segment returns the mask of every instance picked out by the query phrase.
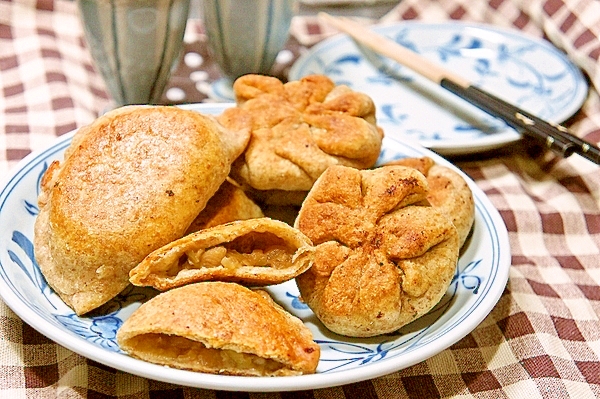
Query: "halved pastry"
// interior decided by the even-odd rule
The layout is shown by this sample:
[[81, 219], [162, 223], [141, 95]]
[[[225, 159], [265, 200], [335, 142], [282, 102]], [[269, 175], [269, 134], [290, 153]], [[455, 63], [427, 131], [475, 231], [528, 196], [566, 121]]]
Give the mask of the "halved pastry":
[[403, 158], [389, 162], [387, 165], [400, 165], [412, 167], [418, 170], [426, 176], [429, 186], [429, 193], [426, 198], [431, 204], [449, 216], [457, 229], [461, 246], [464, 244], [471, 230], [475, 217], [475, 204], [472, 192], [464, 178], [460, 174], [448, 167], [437, 164], [430, 157], [422, 157], [420, 158]]
[[258, 218], [231, 222], [193, 233], [160, 248], [150, 254], [130, 272], [130, 281], [136, 286], [151, 286], [159, 290], [165, 290], [196, 282], [213, 280], [240, 282], [248, 285], [261, 286], [276, 284], [292, 279], [309, 268], [312, 263], [313, 248], [310, 240], [298, 230], [283, 222], [267, 218]]
[[35, 256], [42, 272], [52, 288], [78, 314], [84, 314], [102, 305], [120, 293], [129, 283], [129, 271], [152, 251], [182, 236], [188, 227], [229, 174], [232, 161], [244, 150], [249, 138], [248, 130], [236, 132], [223, 128], [211, 117], [189, 110], [166, 106], [126, 106], [109, 112], [77, 131], [61, 162], [55, 161], [43, 176], [38, 202], [40, 211], [35, 223], [34, 238]]
[[428, 184], [424, 175], [415, 169], [401, 166], [386, 166], [370, 170], [361, 170], [340, 166], [331, 166], [317, 181], [304, 202], [294, 225], [314, 241], [315, 251], [313, 266], [295, 279], [302, 297], [325, 327], [339, 334], [356, 337], [369, 337], [393, 332], [430, 311], [439, 301], [447, 290], [455, 271], [459, 252], [459, 242], [457, 230], [448, 217], [427, 202]]
[[139, 307], [124, 323], [117, 332], [117, 341], [121, 348], [132, 356], [150, 362], [176, 368], [209, 373], [248, 376], [284, 376], [314, 373], [320, 357], [320, 348], [313, 340], [310, 330], [298, 319], [273, 301], [268, 293], [261, 290], [253, 291], [236, 283], [214, 282], [202, 282], [174, 289], [160, 294]]

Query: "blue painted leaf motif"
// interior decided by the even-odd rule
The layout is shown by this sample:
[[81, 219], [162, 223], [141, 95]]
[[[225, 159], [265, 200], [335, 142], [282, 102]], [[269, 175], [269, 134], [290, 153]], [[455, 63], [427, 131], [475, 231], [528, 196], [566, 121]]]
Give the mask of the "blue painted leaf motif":
[[358, 363], [361, 365], [377, 361], [384, 359], [391, 349], [393, 349], [397, 346], [384, 342], [378, 344], [374, 349], [367, 346], [360, 345], [347, 342], [322, 340], [315, 340], [315, 342], [322, 346], [327, 346], [332, 350], [336, 352], [345, 354], [350, 356], [339, 359], [339, 358], [333, 359], [321, 358], [321, 362], [335, 362], [339, 364], [326, 371], [331, 371], [354, 363]]
[[364, 78], [366, 82], [372, 84], [381, 84], [387, 86], [391, 86], [397, 84], [400, 82], [409, 83], [414, 81], [414, 77], [406, 73], [409, 69], [395, 62], [391, 62], [384, 57], [378, 55], [368, 50], [364, 50], [363, 53], [367, 64], [375, 68], [376, 74], [372, 75], [368, 75]]
[[393, 108], [392, 104], [385, 104], [380, 107], [380, 109], [381, 113], [390, 120], [394, 120]]
[[462, 40], [462, 35], [460, 34], [454, 34], [450, 39], [445, 46], [445, 47], [450, 48], [457, 47], [460, 43]]
[[506, 61], [507, 60], [511, 58], [510, 52], [506, 44], [502, 43], [498, 45], [496, 59], [500, 62]]
[[95, 333], [101, 338], [105, 340], [112, 341], [116, 341], [116, 335], [117, 331], [123, 323], [120, 319], [111, 315], [100, 317], [94, 317], [92, 323], [89, 330]]
[[56, 319], [68, 329], [78, 335], [93, 343], [102, 347], [116, 351], [120, 350], [116, 340], [116, 332], [123, 322], [113, 315], [108, 315], [99, 317], [95, 317], [91, 319], [82, 319], [73, 313], [69, 315], [55, 315]]
[[439, 131], [425, 132], [421, 130], [413, 129], [407, 129], [407, 134], [410, 136], [423, 141], [439, 141], [444, 140], [444, 137]]
[[482, 260], [483, 259], [479, 259], [479, 260], [469, 262], [465, 267], [464, 266], [463, 272], [469, 272], [473, 270], [479, 266], [481, 264]]
[[380, 118], [380, 123], [385, 121], [394, 123], [399, 124], [408, 118], [408, 113], [396, 113], [395, 110], [396, 106], [393, 104], [382, 104], [380, 107], [381, 116], [384, 118]]
[[291, 304], [294, 309], [303, 310], [309, 309], [308, 305], [302, 301], [301, 301], [299, 296], [294, 295], [289, 292], [286, 292], [286, 296], [290, 298], [292, 298], [292, 300]]
[[483, 43], [482, 43], [481, 39], [477, 38], [473, 38], [470, 45], [468, 46], [467, 47], [467, 48], [474, 49], [478, 49], [483, 47]]
[[466, 289], [471, 290], [472, 290], [473, 294], [477, 294], [480, 286], [481, 284], [481, 278], [477, 276], [471, 275], [463, 275], [465, 276], [461, 276], [461, 282]]
[[397, 43], [409, 49], [414, 52], [418, 52], [418, 49], [416, 45], [411, 41], [407, 39], [408, 33], [409, 33], [408, 29], [401, 29], [392, 39]]
[[438, 55], [439, 59], [443, 62], [447, 62], [451, 56], [460, 56], [460, 54], [456, 47], [458, 43], [460, 43], [461, 39], [461, 35], [454, 35], [446, 45], [443, 45], [438, 48]]
[[475, 63], [475, 67], [474, 68], [477, 73], [482, 76], [486, 76], [495, 75], [497, 74], [491, 69], [491, 65], [489, 60], [485, 59], [477, 59]]
[[25, 253], [29, 259], [33, 262], [35, 258], [34, 254], [34, 250], [32, 242], [22, 233], [20, 231], [14, 230], [12, 236], [12, 241], [16, 243]]
[[568, 77], [568, 73], [566, 69], [563, 70], [553, 75], [545, 74], [544, 75], [545, 79], [551, 82], [559, 81], [565, 78], [566, 77]]
[[459, 56], [460, 54], [460, 50], [464, 49], [473, 50], [480, 49], [484, 47], [481, 39], [480, 39], [476, 37], [471, 37], [469, 42], [468, 43], [464, 45], [460, 45], [460, 43], [463, 39], [459, 36], [457, 39], [457, 46]]
[[335, 63], [340, 64], [350, 63], [355, 64], [359, 64], [361, 61], [361, 56], [356, 54], [349, 54], [339, 58], [335, 61]]
[[32, 203], [26, 200], [24, 201], [25, 205], [25, 208], [28, 213], [33, 216], [37, 216], [39, 212], [39, 208], [38, 208], [37, 204]]
[[465, 38], [460, 34], [454, 34], [451, 38], [446, 44], [441, 45], [438, 49], [438, 55], [440, 59], [444, 62], [448, 62], [451, 57], [462, 58], [462, 50], [467, 49], [478, 49], [483, 47], [482, 41], [478, 38], [470, 38], [470, 40], [464, 44]]
[[[534, 65], [525, 61], [527, 53], [537, 51], [536, 45], [524, 45], [511, 48], [503, 44], [498, 47], [497, 59], [500, 66], [505, 66], [505, 71], [511, 71], [511, 73], [503, 75], [508, 85], [521, 91], [524, 92], [520, 97], [513, 100], [517, 105], [523, 105], [535, 99], [536, 104], [542, 104], [544, 107], [537, 112], [540, 117], [548, 117], [553, 115], [555, 107], [559, 109], [567, 103], [572, 95], [573, 90], [569, 88], [565, 91], [555, 92], [555, 87], [552, 83], [559, 81], [570, 75], [567, 66], [557, 72], [550, 74], [544, 74]], [[545, 100], [540, 102], [540, 97]]]
[[470, 124], [457, 124], [456, 126], [455, 124], [454, 130], [458, 132], [469, 132], [481, 130]]
[[48, 285], [37, 264], [35, 258], [33, 244], [29, 239], [29, 238], [19, 231], [14, 230], [12, 236], [12, 241], [16, 243], [24, 252], [31, 263], [32, 267], [27, 267], [22, 261], [17, 254], [9, 250], [9, 256], [12, 261], [16, 263], [23, 272], [35, 286], [39, 288], [50, 304], [51, 302], [47, 297], [51, 294], [51, 290]]
[[[348, 54], [336, 59], [331, 63], [327, 65], [323, 68], [324, 74], [330, 76], [343, 75], [342, 69], [344, 65], [349, 64], [354, 64], [358, 65], [361, 61], [360, 55], [356, 54]], [[321, 61], [321, 64], [325, 65], [326, 64]]]
[[14, 252], [9, 250], [8, 253], [10, 258], [26, 275], [33, 283], [34, 279], [29, 272], [29, 271], [20, 259]]
[[458, 133], [478, 133], [491, 134], [499, 132], [507, 128], [507, 124], [499, 119], [491, 117], [480, 120], [481, 124], [477, 124], [475, 125], [467, 123], [461, 123], [454, 125], [453, 130]]
[[[374, 84], [381, 84], [386, 86], [390, 86], [394, 84], [398, 79], [393, 78], [384, 70], [379, 69], [380, 73], [376, 75], [372, 76], [368, 76], [365, 80], [369, 83]], [[409, 80], [407, 79], [401, 79], [404, 80]]]
[[103, 348], [116, 352], [122, 351], [116, 341], [116, 334], [123, 322], [117, 315], [122, 310], [125, 305], [135, 302], [145, 302], [152, 294], [146, 293], [152, 291], [130, 286], [120, 294], [101, 308], [102, 314], [98, 316], [80, 317], [74, 313], [66, 314], [55, 314], [52, 316], [69, 330], [82, 337], [88, 341]]
[[347, 80], [341, 79], [337, 80], [335, 82], [336, 85], [345, 85], [349, 87], [352, 87], [352, 82]]
[[78, 316], [74, 314], [64, 315], [57, 314], [55, 316], [57, 320], [71, 331], [88, 339], [95, 336], [95, 334], [91, 334], [88, 323], [84, 323]]
[[482, 281], [481, 277], [471, 273], [475, 269], [482, 263], [482, 259], [477, 260], [469, 262], [462, 270], [457, 269], [454, 277], [451, 283], [452, 284], [460, 282], [465, 289], [472, 291], [473, 294], [477, 294]]

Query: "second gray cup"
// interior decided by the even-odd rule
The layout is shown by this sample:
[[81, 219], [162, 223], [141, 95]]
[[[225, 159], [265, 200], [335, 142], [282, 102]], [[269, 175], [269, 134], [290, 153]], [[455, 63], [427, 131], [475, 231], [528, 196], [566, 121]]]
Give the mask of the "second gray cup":
[[214, 57], [225, 77], [232, 81], [245, 74], [251, 73], [268, 74], [275, 62], [277, 55], [283, 48], [288, 38], [291, 21], [294, 14], [294, 0], [201, 0], [203, 19], [211, 50]]

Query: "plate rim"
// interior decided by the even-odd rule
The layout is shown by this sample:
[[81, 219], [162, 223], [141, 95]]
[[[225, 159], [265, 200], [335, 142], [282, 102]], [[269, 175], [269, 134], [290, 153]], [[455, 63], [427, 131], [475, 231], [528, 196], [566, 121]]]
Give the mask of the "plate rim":
[[[402, 366], [398, 366], [398, 361], [393, 358], [365, 366], [328, 373], [283, 377], [248, 377], [207, 374], [184, 370], [176, 370], [175, 376], [164, 376], [165, 367], [133, 358], [125, 354], [110, 352], [83, 339], [75, 340], [65, 336], [65, 331], [42, 319], [7, 286], [3, 278], [0, 278], [0, 296], [8, 307], [27, 324], [56, 343], [84, 357], [118, 370], [142, 377], [179, 385], [199, 388], [232, 391], [262, 392], [293, 391], [331, 387], [377, 378], [408, 367], [425, 360], [446, 349], [474, 330], [495, 307], [505, 289], [510, 267], [510, 246], [508, 238], [508, 232], [499, 212], [493, 205], [485, 193], [461, 170], [440, 156], [417, 144], [401, 142], [391, 139], [398, 145], [406, 146], [419, 153], [433, 157], [435, 161], [450, 167], [460, 173], [466, 180], [473, 192], [477, 205], [479, 201], [494, 225], [500, 246], [498, 269], [495, 275], [498, 283], [490, 286], [487, 296], [481, 296], [478, 301], [487, 303], [487, 307], [482, 312], [479, 304], [474, 309], [479, 308], [480, 312], [472, 312], [464, 318], [463, 322], [469, 324], [459, 331], [455, 330], [444, 334], [435, 340], [436, 345], [428, 344], [418, 350], [402, 354]], [[49, 157], [54, 152], [61, 151], [69, 144], [75, 130], [59, 137], [46, 148], [30, 153], [20, 161], [16, 165], [3, 180], [0, 189], [0, 207], [4, 205], [9, 196], [6, 192], [15, 188], [19, 180], [27, 176], [27, 171]], [[221, 111], [232, 104], [187, 104], [183, 107], [200, 111], [212, 108]], [[5, 269], [4, 262], [0, 262], [0, 268]]]
[[[585, 101], [589, 89], [589, 85], [581, 69], [561, 51], [549, 41], [531, 34], [507, 27], [502, 27], [482, 22], [454, 20], [434, 22], [429, 22], [421, 20], [404, 20], [370, 26], [373, 31], [384, 34], [389, 31], [398, 30], [405, 26], [422, 27], [431, 29], [450, 28], [457, 30], [476, 29], [499, 34], [521, 40], [525, 40], [543, 47], [555, 55], [572, 71], [578, 82], [577, 101], [572, 101], [563, 113], [563, 118], [549, 119], [554, 123], [562, 123], [570, 118], [580, 110]], [[485, 137], [478, 137], [475, 144], [472, 140], [460, 140], [442, 143], [434, 141], [419, 141], [420, 145], [444, 156], [467, 155], [487, 151], [512, 144], [521, 140], [522, 136], [513, 128], [507, 126], [502, 132]], [[290, 80], [299, 80], [303, 75], [300, 70], [318, 53], [329, 47], [351, 44], [353, 40], [350, 36], [344, 33], [338, 33], [323, 40], [311, 47], [296, 60], [290, 68], [288, 76]], [[471, 143], [468, 148], [463, 147], [467, 142]], [[361, 56], [360, 51], [356, 52]]]

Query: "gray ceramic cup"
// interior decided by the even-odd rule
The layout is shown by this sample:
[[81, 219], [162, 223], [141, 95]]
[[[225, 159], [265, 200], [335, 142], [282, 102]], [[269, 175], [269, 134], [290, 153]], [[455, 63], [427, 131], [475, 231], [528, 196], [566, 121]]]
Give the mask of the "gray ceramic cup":
[[108, 91], [116, 106], [135, 104], [147, 104], [159, 102], [172, 71], [177, 64], [183, 47], [183, 37], [188, 17], [190, 0], [77, 0], [86, 40], [96, 65], [105, 82]]
[[295, 0], [201, 0], [201, 11], [209, 46], [213, 56], [222, 73], [230, 83], [240, 76], [250, 73], [268, 74], [273, 66], [278, 54], [283, 48], [288, 40], [291, 21], [295, 11]]

